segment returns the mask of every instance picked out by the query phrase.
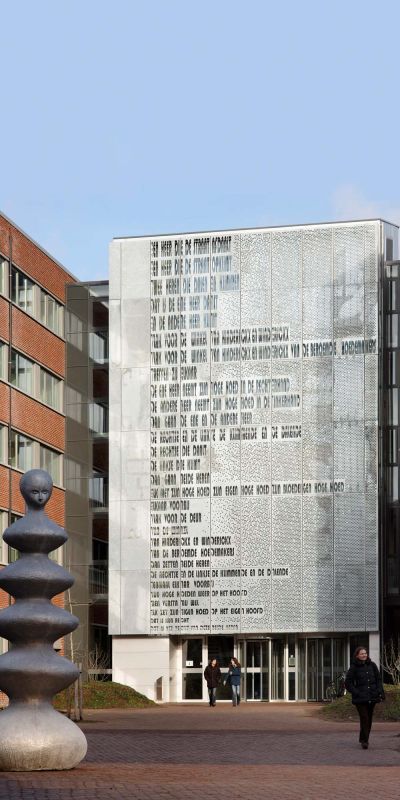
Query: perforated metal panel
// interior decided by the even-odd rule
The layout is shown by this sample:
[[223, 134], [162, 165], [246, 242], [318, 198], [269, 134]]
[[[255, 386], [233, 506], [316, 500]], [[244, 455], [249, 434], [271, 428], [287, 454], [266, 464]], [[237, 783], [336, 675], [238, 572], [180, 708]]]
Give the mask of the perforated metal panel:
[[[377, 532], [378, 264], [379, 232], [377, 222], [261, 231], [225, 232], [151, 239], [147, 246], [146, 266], [151, 293], [149, 368], [125, 341], [119, 375], [123, 424], [128, 431], [149, 431], [150, 540], [151, 634], [364, 630], [377, 626]], [[137, 288], [133, 279], [135, 241], [127, 248], [130, 260], [121, 267], [133, 295]], [[139, 377], [147, 389], [134, 394]], [[122, 432], [122, 448], [127, 446]]]

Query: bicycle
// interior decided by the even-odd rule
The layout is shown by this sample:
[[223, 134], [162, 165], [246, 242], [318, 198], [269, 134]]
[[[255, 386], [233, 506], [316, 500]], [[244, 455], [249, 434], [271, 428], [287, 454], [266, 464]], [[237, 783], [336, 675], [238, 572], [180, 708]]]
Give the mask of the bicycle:
[[347, 691], [345, 685], [345, 673], [339, 673], [328, 685], [325, 692], [326, 700], [332, 702], [337, 699], [345, 695]]

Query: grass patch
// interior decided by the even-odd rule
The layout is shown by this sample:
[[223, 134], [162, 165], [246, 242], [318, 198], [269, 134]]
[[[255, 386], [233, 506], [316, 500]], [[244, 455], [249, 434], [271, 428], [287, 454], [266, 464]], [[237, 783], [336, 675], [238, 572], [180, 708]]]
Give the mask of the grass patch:
[[[351, 696], [348, 692], [345, 696], [334, 701], [325, 703], [320, 709], [320, 713], [321, 717], [328, 720], [355, 721], [359, 719], [357, 710], [351, 701]], [[392, 685], [384, 685], [386, 701], [376, 704], [374, 715], [374, 719], [384, 721], [400, 721], [400, 687], [396, 687]]]
[[[155, 706], [155, 703], [144, 695], [136, 691], [131, 687], [110, 681], [93, 681], [83, 684], [83, 708], [90, 709], [129, 708], [141, 708]], [[57, 710], [66, 710], [68, 703], [68, 690], [64, 690], [55, 696], [53, 704]]]

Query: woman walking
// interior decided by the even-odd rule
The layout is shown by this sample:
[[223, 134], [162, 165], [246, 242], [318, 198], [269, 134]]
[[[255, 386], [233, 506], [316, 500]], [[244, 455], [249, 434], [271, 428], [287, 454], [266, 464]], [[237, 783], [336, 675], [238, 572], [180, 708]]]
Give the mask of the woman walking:
[[240, 704], [240, 692], [241, 670], [241, 666], [237, 658], [233, 657], [230, 660], [229, 670], [226, 678], [224, 682], [224, 685], [229, 682], [231, 686], [232, 694], [232, 702], [234, 707]]
[[376, 703], [385, 699], [382, 679], [377, 665], [369, 658], [366, 647], [357, 647], [354, 653], [353, 662], [346, 675], [346, 687], [352, 696], [352, 703], [356, 705], [360, 720], [360, 728], [359, 741], [363, 749], [368, 749], [369, 735], [371, 730], [373, 714]]
[[206, 680], [208, 689], [209, 697], [209, 703], [210, 707], [214, 707], [216, 704], [216, 694], [217, 688], [221, 680], [221, 671], [218, 664], [217, 660], [215, 658], [210, 660], [208, 665], [204, 671], [204, 676]]

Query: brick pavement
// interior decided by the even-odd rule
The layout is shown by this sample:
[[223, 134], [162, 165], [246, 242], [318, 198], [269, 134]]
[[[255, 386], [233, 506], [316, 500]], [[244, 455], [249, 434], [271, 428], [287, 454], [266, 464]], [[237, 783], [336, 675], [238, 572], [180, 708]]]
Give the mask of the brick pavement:
[[68, 772], [0, 774], [0, 798], [15, 800], [108, 800], [232, 800], [347, 800], [356, 792], [366, 799], [398, 800], [400, 793], [400, 725], [389, 723], [375, 723], [369, 751], [362, 751], [357, 742], [356, 724], [349, 722], [326, 722], [318, 719], [316, 707], [308, 705], [243, 704], [237, 709], [219, 703], [215, 710], [202, 706], [170, 706], [130, 711], [88, 711], [82, 725], [89, 742], [87, 759], [76, 769]]

